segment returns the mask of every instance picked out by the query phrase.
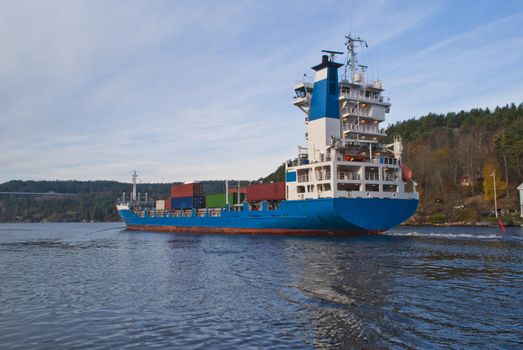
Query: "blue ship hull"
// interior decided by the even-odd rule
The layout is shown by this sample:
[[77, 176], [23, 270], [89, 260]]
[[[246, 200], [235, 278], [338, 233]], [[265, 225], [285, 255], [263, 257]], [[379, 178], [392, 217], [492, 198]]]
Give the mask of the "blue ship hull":
[[282, 201], [277, 210], [270, 210], [252, 211], [248, 210], [238, 211], [222, 211], [221, 216], [198, 216], [194, 215], [183, 217], [167, 216], [156, 216], [154, 211], [147, 215], [141, 216], [129, 210], [119, 210], [119, 214], [130, 230], [141, 230], [192, 233], [256, 234], [311, 235], [343, 236], [373, 234], [380, 233], [400, 224], [413, 215], [416, 210], [418, 203], [417, 199], [340, 198], [339, 198], [327, 198], [323, 199]]

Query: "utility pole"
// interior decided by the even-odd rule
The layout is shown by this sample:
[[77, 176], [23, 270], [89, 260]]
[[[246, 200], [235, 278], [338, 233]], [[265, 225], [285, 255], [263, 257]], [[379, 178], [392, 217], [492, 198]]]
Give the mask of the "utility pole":
[[241, 202], [240, 199], [240, 181], [238, 181], [238, 188], [237, 201], [238, 206]]
[[496, 218], [498, 218], [497, 201], [496, 189], [496, 185], [495, 170], [494, 170], [491, 175], [493, 176], [493, 186], [494, 198], [495, 210], [495, 214]]
[[229, 193], [228, 189], [229, 185], [228, 187], [228, 180], [225, 180], [225, 190], [226, 194], [225, 192], [226, 198], [226, 205], [229, 205], [229, 195], [228, 191]]

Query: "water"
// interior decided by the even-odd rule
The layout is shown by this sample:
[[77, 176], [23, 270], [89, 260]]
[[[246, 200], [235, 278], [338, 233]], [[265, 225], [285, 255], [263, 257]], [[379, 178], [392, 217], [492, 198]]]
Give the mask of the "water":
[[192, 235], [124, 231], [123, 224], [0, 224], [0, 348], [58, 348], [203, 348], [207, 349], [256, 348], [464, 348], [523, 349], [523, 228], [509, 228], [506, 236], [494, 228], [400, 228], [392, 230], [388, 236], [345, 239], [330, 239], [291, 237]]

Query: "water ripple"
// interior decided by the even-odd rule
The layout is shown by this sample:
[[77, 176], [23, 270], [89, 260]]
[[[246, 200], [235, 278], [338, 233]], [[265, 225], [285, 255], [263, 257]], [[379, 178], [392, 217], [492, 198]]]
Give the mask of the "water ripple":
[[281, 348], [299, 349], [314, 348], [402, 349], [407, 348], [523, 348], [523, 292], [523, 231], [518, 228], [510, 228], [505, 238], [493, 233], [491, 228], [400, 228], [393, 230], [388, 236], [347, 239], [335, 239], [165, 234], [123, 231], [121, 224], [22, 224], [0, 226], [0, 343], [3, 348], [21, 349], [32, 348], [182, 348], [186, 349]]

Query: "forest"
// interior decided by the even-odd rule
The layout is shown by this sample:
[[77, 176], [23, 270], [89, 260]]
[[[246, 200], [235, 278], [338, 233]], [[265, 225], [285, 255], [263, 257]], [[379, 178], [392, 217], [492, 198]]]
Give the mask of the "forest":
[[441, 114], [429, 114], [418, 119], [412, 119], [396, 123], [386, 130], [390, 142], [395, 135], [401, 136], [404, 143], [403, 161], [413, 170], [413, 177], [420, 195], [420, 205], [416, 214], [412, 219], [411, 223], [472, 223], [491, 219], [494, 208], [494, 176], [496, 180], [496, 190], [499, 212], [509, 224], [519, 216], [519, 201], [516, 187], [523, 182], [523, 104], [512, 104], [490, 110], [486, 109], [474, 109], [464, 112]]
[[[493, 221], [494, 174], [496, 178], [496, 192], [499, 211], [506, 224], [516, 223], [519, 216], [519, 201], [516, 187], [523, 182], [523, 103], [518, 105], [512, 104], [493, 109], [475, 109], [444, 114], [432, 114], [396, 123], [387, 128], [387, 142], [391, 142], [394, 136], [401, 136], [404, 144], [403, 160], [413, 170], [413, 177], [420, 195], [420, 204], [416, 214], [409, 220], [408, 224], [470, 224]], [[18, 196], [0, 195], [0, 222], [79, 221], [114, 221], [119, 219], [114, 206], [116, 198], [131, 190], [130, 184], [111, 181], [29, 181], [13, 180], [0, 185], [0, 192], [38, 192], [73, 193], [75, 196]], [[170, 184], [138, 184], [138, 192], [147, 193], [152, 198], [167, 198]], [[206, 194], [225, 192], [224, 180], [204, 181]], [[256, 180], [262, 182], [283, 181], [285, 171], [283, 163], [272, 173]], [[243, 180], [242, 186], [250, 182]]]
[[[0, 185], [0, 192], [17, 192], [48, 193], [47, 195], [27, 196], [0, 194], [0, 222], [35, 222], [46, 221], [50, 222], [111, 221], [119, 220], [115, 207], [116, 200], [125, 192], [128, 197], [133, 185], [129, 183], [122, 183], [114, 181], [29, 181], [13, 180]], [[151, 200], [168, 198], [171, 184], [163, 183], [138, 183], [137, 190], [144, 199], [146, 193]], [[221, 180], [203, 181], [206, 194], [225, 192], [225, 183]], [[55, 194], [76, 194], [73, 196], [59, 196]], [[241, 181], [240, 186], [248, 185], [248, 181]]]

